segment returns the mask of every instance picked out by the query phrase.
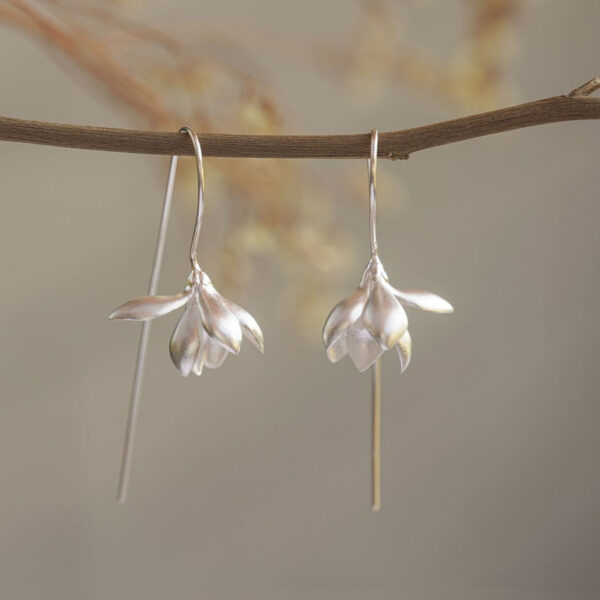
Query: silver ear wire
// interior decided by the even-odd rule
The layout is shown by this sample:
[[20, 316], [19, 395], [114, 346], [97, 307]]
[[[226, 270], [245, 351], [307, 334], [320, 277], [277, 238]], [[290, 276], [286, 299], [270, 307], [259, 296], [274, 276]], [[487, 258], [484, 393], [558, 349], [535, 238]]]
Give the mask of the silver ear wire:
[[196, 160], [197, 175], [198, 198], [195, 224], [190, 249], [190, 259], [191, 265], [194, 270], [200, 270], [197, 259], [197, 248], [204, 210], [204, 176], [202, 152], [199, 140], [195, 132], [189, 126], [184, 126], [178, 131], [187, 133], [190, 137], [194, 148]]
[[[142, 329], [140, 337], [133, 384], [131, 394], [119, 480], [118, 484], [117, 499], [118, 503], [125, 503], [127, 498], [137, 423], [137, 417], [147, 350], [152, 320], [145, 320], [142, 325]], [[174, 185], [178, 162], [178, 156], [171, 157], [168, 177], [158, 234], [150, 282], [148, 290], [148, 296], [154, 296], [157, 292], [166, 241], [167, 232], [172, 203]]]
[[402, 304], [434, 312], [443, 313], [453, 312], [452, 306], [442, 298], [432, 293], [418, 290], [397, 290], [391, 286], [378, 254], [376, 231], [376, 172], [378, 148], [378, 133], [376, 129], [371, 129], [371, 157], [367, 160], [369, 180], [369, 217], [371, 256], [356, 291], [335, 306], [326, 320], [323, 330], [323, 339], [329, 361], [336, 362], [349, 355], [357, 369], [361, 372], [371, 368], [372, 428], [371, 465], [371, 505], [373, 512], [381, 508], [381, 376], [380, 357], [385, 351], [395, 347], [398, 353], [401, 371], [407, 368], [411, 358], [412, 345], [407, 316]]
[[[373, 511], [379, 511], [381, 506], [381, 365], [379, 357], [371, 367], [371, 391], [372, 409], [371, 440], [372, 444], [371, 453], [371, 507]], [[376, 256], [378, 251], [376, 231], [376, 178], [378, 146], [378, 130], [374, 127], [371, 131], [371, 148], [370, 157], [367, 161], [369, 180], [369, 216], [371, 253], [372, 257]]]
[[197, 250], [204, 209], [204, 176], [201, 146], [197, 136], [188, 126], [179, 129], [190, 136], [195, 152], [197, 169], [198, 197], [195, 223], [190, 248], [190, 259], [192, 270], [182, 291], [174, 295], [162, 296], [156, 295], [164, 248], [178, 158], [172, 157], [148, 296], [132, 299], [119, 307], [108, 317], [114, 319], [144, 321], [140, 341], [130, 405], [117, 496], [118, 503], [124, 503], [127, 497], [146, 350], [149, 338], [151, 320], [180, 308], [185, 307], [171, 338], [169, 348], [172, 361], [180, 373], [186, 377], [191, 373], [201, 375], [204, 367], [216, 370], [230, 353], [238, 354], [244, 336], [263, 353], [264, 349], [263, 334], [257, 322], [247, 311], [219, 294], [207, 274], [202, 271], [197, 259]]
[[372, 256], [377, 254], [376, 219], [376, 173], [377, 165], [378, 143], [378, 132], [376, 128], [371, 129], [371, 148], [370, 157], [367, 161], [369, 180], [369, 184], [370, 232], [371, 252]]

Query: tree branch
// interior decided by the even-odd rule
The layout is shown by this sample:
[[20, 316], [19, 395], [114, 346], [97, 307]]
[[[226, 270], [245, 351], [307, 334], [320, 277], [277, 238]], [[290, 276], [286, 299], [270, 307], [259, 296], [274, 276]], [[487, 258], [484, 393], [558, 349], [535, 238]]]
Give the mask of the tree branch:
[[[400, 131], [379, 133], [379, 158], [404, 159], [416, 151], [496, 133], [548, 123], [576, 120], [600, 119], [600, 99], [587, 97], [600, 86], [600, 80], [596, 77], [566, 95], [552, 97], [493, 111]], [[190, 137], [183, 133], [117, 129], [57, 124], [0, 117], [0, 140], [41, 144], [62, 147], [147, 154], [180, 155], [193, 155]], [[271, 158], [367, 158], [370, 153], [371, 133], [342, 135], [244, 135], [242, 134], [199, 134], [204, 156]]]

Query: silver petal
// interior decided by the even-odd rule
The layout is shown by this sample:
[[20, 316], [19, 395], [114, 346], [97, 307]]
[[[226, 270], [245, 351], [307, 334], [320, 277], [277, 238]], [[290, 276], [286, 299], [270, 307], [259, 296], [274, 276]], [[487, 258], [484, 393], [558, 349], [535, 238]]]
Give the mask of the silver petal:
[[191, 290], [186, 290], [178, 294], [163, 296], [144, 296], [136, 298], [125, 303], [119, 307], [109, 315], [108, 319], [140, 320], [143, 321], [150, 320], [169, 313], [183, 306], [188, 300], [191, 294]]
[[337, 304], [330, 313], [325, 322], [323, 330], [323, 339], [324, 343], [327, 348], [338, 340], [340, 336], [350, 328], [359, 318], [363, 310], [367, 300], [368, 290], [368, 285], [364, 285], [363, 287], [359, 287], [355, 292]]
[[396, 346], [398, 353], [401, 365], [401, 372], [404, 372], [410, 364], [412, 348], [412, 342], [410, 334], [408, 329], [399, 341]]
[[206, 348], [204, 363], [205, 366], [212, 369], [216, 369], [222, 365], [229, 352], [228, 349], [212, 338], [208, 337]]
[[334, 342], [328, 347], [326, 351], [328, 359], [333, 363], [335, 363], [342, 359], [348, 352], [347, 341], [347, 333], [344, 333]]
[[348, 352], [356, 368], [361, 372], [369, 368], [381, 355], [385, 351], [381, 345], [362, 325], [361, 320], [347, 332], [347, 346]]
[[423, 310], [438, 313], [454, 313], [454, 308], [450, 303], [441, 297], [428, 291], [420, 290], [398, 290], [387, 284], [394, 295], [399, 299], [402, 304]]
[[177, 324], [171, 338], [169, 348], [171, 357], [174, 364], [183, 376], [187, 377], [190, 373], [199, 354], [202, 337], [200, 311], [195, 297], [192, 297], [187, 304], [184, 312]]
[[404, 334], [409, 326], [406, 313], [396, 298], [387, 288], [383, 280], [376, 278], [373, 282], [371, 293], [365, 307], [362, 317], [365, 327], [378, 341], [388, 349], [394, 346]]
[[200, 346], [196, 360], [193, 365], [192, 372], [199, 377], [202, 373], [207, 353], [207, 346], [209, 338], [208, 334], [202, 329], [201, 332], [201, 337]]
[[198, 295], [199, 299], [202, 324], [209, 335], [223, 344], [227, 349], [236, 354], [239, 352], [242, 339], [242, 331], [238, 320], [232, 311], [228, 308], [223, 299], [212, 285], [208, 284], [200, 287]]
[[227, 299], [222, 297], [222, 299], [228, 308], [231, 310], [238, 320], [242, 330], [243, 335], [252, 342], [261, 353], [264, 353], [264, 341], [263, 334], [259, 325], [252, 315], [244, 309]]

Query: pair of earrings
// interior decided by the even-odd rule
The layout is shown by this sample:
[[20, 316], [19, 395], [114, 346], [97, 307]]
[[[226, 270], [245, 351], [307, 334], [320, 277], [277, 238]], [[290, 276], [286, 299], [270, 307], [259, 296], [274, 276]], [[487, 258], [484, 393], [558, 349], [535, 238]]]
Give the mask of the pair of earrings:
[[[145, 357], [152, 319], [185, 307], [172, 335], [169, 347], [172, 362], [185, 378], [191, 373], [200, 375], [204, 367], [214, 369], [219, 367], [230, 353], [238, 354], [243, 336], [264, 353], [263, 334], [256, 320], [245, 310], [219, 294], [207, 274], [202, 271], [197, 260], [197, 247], [204, 209], [204, 178], [201, 146], [197, 136], [190, 127], [182, 127], [179, 132], [189, 134], [195, 151], [198, 183], [198, 198], [195, 224], [190, 249], [191, 271], [182, 292], [166, 296], [156, 295], [164, 250], [178, 157], [171, 158], [167, 185], [148, 295], [131, 300], [117, 308], [108, 318], [115, 319], [143, 321], [129, 412], [117, 498], [123, 504], [127, 497]], [[324, 324], [323, 339], [329, 360], [335, 363], [348, 354], [359, 372], [371, 368], [372, 378], [372, 510], [379, 510], [381, 503], [380, 436], [381, 428], [381, 374], [380, 357], [385, 351], [396, 347], [402, 372], [409, 366], [412, 344], [404, 305], [439, 313], [453, 313], [453, 307], [440, 296], [421, 290], [398, 290], [392, 287], [378, 255], [376, 232], [376, 173], [378, 150], [378, 133], [375, 128], [371, 132], [371, 153], [367, 162], [369, 177], [369, 212], [371, 257], [355, 292], [334, 307]]]

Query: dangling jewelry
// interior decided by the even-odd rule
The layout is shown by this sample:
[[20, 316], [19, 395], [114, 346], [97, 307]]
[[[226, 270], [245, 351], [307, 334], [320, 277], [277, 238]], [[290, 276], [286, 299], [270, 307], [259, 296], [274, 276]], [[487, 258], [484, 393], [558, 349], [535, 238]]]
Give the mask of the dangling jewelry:
[[144, 321], [141, 335], [127, 426], [117, 498], [120, 503], [126, 502], [142, 378], [151, 320], [185, 306], [184, 311], [176, 326], [170, 341], [169, 349], [172, 361], [181, 374], [186, 378], [191, 372], [200, 376], [204, 367], [215, 369], [221, 365], [229, 353], [238, 354], [243, 337], [248, 338], [260, 351], [264, 352], [263, 334], [256, 320], [246, 311], [218, 293], [207, 274], [202, 271], [197, 260], [197, 248], [204, 207], [204, 177], [201, 147], [197, 135], [188, 127], [182, 127], [179, 132], [185, 132], [190, 136], [195, 150], [198, 182], [198, 199], [195, 225], [190, 248], [190, 259], [192, 270], [182, 291], [177, 294], [166, 296], [156, 295], [165, 242], [178, 157], [172, 156], [151, 280], [149, 288], [149, 295], [130, 300], [115, 310], [108, 318], [140, 321]]
[[376, 234], [376, 173], [378, 149], [378, 132], [375, 128], [371, 132], [371, 153], [367, 163], [369, 175], [370, 227], [371, 256], [357, 290], [334, 307], [324, 324], [323, 339], [329, 360], [335, 363], [348, 354], [356, 367], [361, 372], [371, 367], [372, 422], [372, 509], [377, 512], [381, 505], [381, 476], [380, 443], [381, 421], [381, 377], [380, 356], [387, 350], [396, 347], [399, 356], [401, 373], [408, 367], [411, 357], [411, 341], [406, 313], [402, 305], [414, 307], [437, 313], [451, 313], [454, 309], [446, 300], [432, 293], [419, 290], [398, 290], [391, 286], [378, 254]]

